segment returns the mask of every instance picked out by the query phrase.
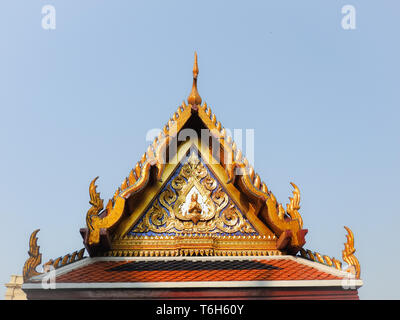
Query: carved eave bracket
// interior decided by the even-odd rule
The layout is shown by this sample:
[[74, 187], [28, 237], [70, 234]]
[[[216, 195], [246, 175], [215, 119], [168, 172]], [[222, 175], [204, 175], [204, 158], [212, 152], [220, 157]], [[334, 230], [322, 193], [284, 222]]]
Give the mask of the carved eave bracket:
[[37, 243], [38, 237], [37, 239], [37, 234], [40, 230], [41, 229], [37, 229], [31, 234], [29, 242], [29, 249], [28, 254], [29, 256], [24, 265], [23, 270], [23, 276], [24, 282], [25, 282], [34, 276], [40, 275], [41, 273], [37, 271], [36, 270], [37, 266], [41, 263], [42, 259], [42, 255], [40, 252], [40, 245], [39, 247]]
[[254, 176], [254, 171], [240, 164], [239, 166], [242, 170], [242, 174], [239, 179], [239, 184], [242, 190], [252, 197], [261, 200], [264, 204], [259, 212], [261, 216], [267, 224], [277, 235], [280, 239], [279, 244], [281, 250], [285, 250], [290, 254], [295, 254], [305, 245], [305, 236], [309, 230], [303, 228], [303, 220], [298, 210], [300, 209], [300, 189], [293, 183], [290, 184], [294, 187], [293, 197], [289, 197], [289, 202], [286, 206], [286, 212], [281, 204], [277, 202], [277, 200], [272, 191], [269, 191], [265, 184], [260, 181], [258, 175]]
[[[297, 208], [295, 202], [300, 199], [295, 196], [290, 198], [290, 202], [287, 206], [286, 213], [281, 204], [278, 203], [272, 192], [269, 192], [269, 197], [266, 201], [266, 206], [261, 210], [261, 215], [268, 224], [279, 237], [284, 236], [286, 240], [282, 243], [287, 243], [286, 249], [288, 253], [295, 254], [305, 245], [305, 236], [309, 230], [302, 228], [302, 220], [298, 212], [299, 206]], [[292, 193], [296, 194], [299, 188], [295, 187], [295, 191]]]

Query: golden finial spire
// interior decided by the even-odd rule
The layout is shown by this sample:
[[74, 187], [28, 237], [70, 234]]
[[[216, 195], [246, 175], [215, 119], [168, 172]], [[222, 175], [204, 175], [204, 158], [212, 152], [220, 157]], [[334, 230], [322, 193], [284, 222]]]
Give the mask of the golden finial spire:
[[188, 103], [192, 105], [192, 106], [197, 105], [201, 105], [202, 100], [197, 90], [197, 77], [199, 72], [198, 68], [197, 59], [197, 54], [195, 51], [195, 57], [193, 69], [193, 83], [192, 90], [188, 98]]

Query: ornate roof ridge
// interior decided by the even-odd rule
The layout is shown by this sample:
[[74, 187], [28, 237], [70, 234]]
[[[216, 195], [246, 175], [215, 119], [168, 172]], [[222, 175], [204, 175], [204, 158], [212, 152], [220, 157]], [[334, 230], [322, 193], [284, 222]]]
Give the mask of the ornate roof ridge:
[[[33, 231], [30, 237], [29, 244], [29, 252], [28, 250], [29, 257], [26, 261], [24, 265], [23, 272], [24, 283], [33, 277], [38, 276], [43, 274], [43, 272], [38, 272], [36, 269], [40, 264], [42, 260], [42, 255], [40, 252], [40, 247], [37, 243], [38, 239], [37, 234], [41, 229], [36, 229], [38, 230]], [[43, 265], [43, 271], [48, 272], [50, 267], [56, 269], [83, 259], [84, 257], [85, 248], [74, 251], [73, 253], [58, 257], [56, 260], [51, 259]]]
[[248, 256], [253, 257], [278, 257], [283, 254], [281, 251], [273, 249], [257, 249], [248, 248], [250, 249], [233, 250], [217, 249], [203, 248], [205, 249], [197, 248], [182, 248], [178, 249], [161, 249], [153, 250], [147, 249], [143, 250], [137, 249], [130, 250], [126, 249], [119, 249], [107, 251], [103, 253], [103, 257], [176, 257], [244, 257]]
[[74, 262], [82, 260], [84, 257], [85, 248], [82, 248], [82, 249], [74, 251], [73, 253], [64, 255], [57, 258], [55, 260], [51, 259], [42, 266], [45, 271], [47, 267], [51, 266], [55, 269], [59, 268], [66, 265], [70, 264]]
[[324, 255], [319, 254], [321, 253], [310, 251], [312, 250], [301, 248], [299, 253], [301, 257], [311, 261], [320, 263], [329, 267], [348, 272], [354, 274], [357, 279], [360, 279], [361, 269], [358, 259], [354, 255], [355, 251], [354, 244], [354, 235], [350, 228], [346, 227], [343, 227], [347, 230], [348, 234], [346, 235], [347, 241], [344, 245], [345, 247], [342, 251], [342, 256], [344, 261], [348, 264], [348, 268], [344, 270], [342, 268], [342, 262], [335, 258]]
[[171, 240], [180, 238], [203, 239], [208, 238], [231, 239], [247, 239], [249, 240], [254, 239], [275, 240], [276, 238], [275, 236], [257, 235], [222, 235], [211, 233], [195, 233], [197, 234], [187, 233], [188, 234], [182, 233], [184, 234], [170, 235], [163, 235], [157, 236], [159, 235], [126, 235], [122, 237], [115, 238], [112, 240], [134, 240], [141, 239], [150, 240], [154, 239], [158, 240], [163, 239], [169, 239]]

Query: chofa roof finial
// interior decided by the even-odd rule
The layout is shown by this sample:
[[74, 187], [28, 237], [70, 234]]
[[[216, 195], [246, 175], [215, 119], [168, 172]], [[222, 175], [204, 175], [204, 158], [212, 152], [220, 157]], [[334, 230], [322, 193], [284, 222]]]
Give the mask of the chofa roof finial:
[[192, 90], [188, 98], [188, 103], [192, 105], [192, 106], [197, 105], [201, 105], [202, 100], [197, 90], [197, 77], [199, 72], [198, 68], [197, 59], [197, 54], [195, 51], [195, 57], [193, 69], [193, 83]]

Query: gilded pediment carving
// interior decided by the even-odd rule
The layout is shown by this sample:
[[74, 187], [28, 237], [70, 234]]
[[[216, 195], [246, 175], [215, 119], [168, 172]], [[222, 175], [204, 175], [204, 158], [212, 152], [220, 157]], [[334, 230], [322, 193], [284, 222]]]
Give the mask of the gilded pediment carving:
[[170, 181], [153, 202], [140, 221], [132, 230], [129, 234], [146, 233], [171, 233], [175, 234], [184, 233], [196, 233], [257, 234], [257, 232], [245, 217], [216, 179], [200, 159], [196, 152], [192, 152], [186, 162], [178, 167], [176, 172]]

